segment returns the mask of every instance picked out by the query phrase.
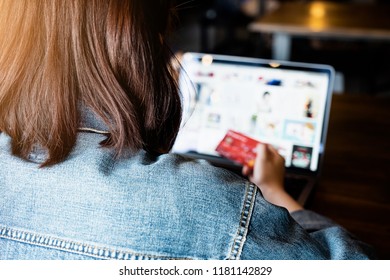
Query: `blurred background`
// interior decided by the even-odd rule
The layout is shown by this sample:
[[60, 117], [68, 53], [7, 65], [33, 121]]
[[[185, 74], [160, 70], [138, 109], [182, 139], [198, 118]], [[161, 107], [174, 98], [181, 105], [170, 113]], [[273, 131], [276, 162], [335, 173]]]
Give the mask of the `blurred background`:
[[[178, 17], [175, 25], [176, 30], [172, 39], [172, 45], [174, 50], [212, 53], [264, 58], [272, 58], [272, 34], [268, 32], [253, 32], [248, 27], [252, 22], [266, 17], [279, 8], [281, 4], [292, 2], [308, 3], [317, 1], [303, 0], [176, 0], [177, 4]], [[294, 36], [291, 43], [291, 54], [289, 60], [294, 61], [331, 64], [338, 73], [335, 91], [350, 94], [390, 96], [390, 29], [387, 38], [374, 39], [368, 38], [343, 38], [331, 36], [309, 36]], [[339, 0], [337, 1], [321, 1], [349, 5], [360, 5], [377, 8], [373, 15], [365, 15], [364, 19], [368, 25], [375, 21], [375, 26], [382, 26], [376, 21], [385, 21], [375, 14], [383, 7], [388, 7], [388, 1], [380, 0]], [[345, 18], [352, 17], [355, 10], [352, 7], [350, 12], [339, 16]], [[389, 19], [382, 23], [384, 28], [390, 28], [390, 15], [386, 14]], [[291, 10], [290, 16], [296, 17], [295, 11]], [[365, 22], [359, 22], [359, 26], [364, 26]]]
[[[295, 33], [289, 41], [280, 40], [278, 47], [288, 47], [289, 53], [286, 57], [292, 61], [330, 64], [336, 69], [337, 73], [330, 116], [328, 138], [325, 150], [324, 168], [319, 185], [309, 203], [306, 207], [331, 218], [346, 228], [361, 240], [373, 246], [379, 259], [390, 259], [390, 13], [390, 2], [377, 0], [361, 0], [327, 1], [287, 0], [176, 0], [177, 14], [174, 33], [170, 39], [172, 49], [176, 52], [200, 52], [262, 58], [275, 58], [274, 41], [275, 31], [264, 30], [269, 22], [276, 26], [280, 22], [291, 21], [303, 25], [310, 24], [311, 19], [305, 18], [304, 10], [289, 5], [278, 17], [276, 13], [285, 5], [297, 3], [304, 5], [315, 3], [316, 7], [311, 5], [310, 16], [316, 17], [313, 28], [324, 33], [320, 36]], [[337, 35], [326, 33], [327, 28], [338, 27], [346, 25]], [[278, 31], [295, 30], [293, 26], [285, 25]], [[256, 29], [252, 26], [256, 23], [263, 23], [264, 27]]]

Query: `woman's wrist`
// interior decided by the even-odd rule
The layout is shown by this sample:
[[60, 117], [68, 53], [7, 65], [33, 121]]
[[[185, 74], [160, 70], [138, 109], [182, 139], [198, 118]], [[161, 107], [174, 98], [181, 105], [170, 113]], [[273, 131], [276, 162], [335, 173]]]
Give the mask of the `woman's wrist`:
[[271, 197], [277, 196], [284, 192], [285, 192], [284, 188], [282, 184], [276, 183], [268, 184], [258, 184], [259, 187], [264, 197], [268, 197], [273, 198]]
[[290, 213], [300, 210], [305, 209], [298, 202], [287, 193], [281, 185], [279, 186], [261, 185], [263, 186], [259, 187], [263, 195], [264, 199], [273, 204], [279, 206], [286, 208]]

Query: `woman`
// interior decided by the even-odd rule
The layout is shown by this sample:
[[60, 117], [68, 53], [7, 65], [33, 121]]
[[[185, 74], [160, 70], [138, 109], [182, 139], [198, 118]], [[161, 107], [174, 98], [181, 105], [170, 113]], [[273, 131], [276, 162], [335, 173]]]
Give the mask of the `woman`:
[[[272, 147], [260, 146], [254, 170], [246, 166], [243, 170], [253, 184], [225, 170], [212, 167], [206, 163], [186, 160], [169, 152], [178, 132], [181, 115], [180, 97], [168, 62], [170, 58], [165, 39], [170, 23], [171, 1], [155, 0], [69, 0], [65, 1], [39, 0], [0, 0], [0, 257], [0, 259], [285, 259], [367, 258], [364, 247], [350, 237], [346, 231], [314, 213], [306, 211], [283, 190], [283, 160]], [[301, 225], [296, 224], [287, 209]]]

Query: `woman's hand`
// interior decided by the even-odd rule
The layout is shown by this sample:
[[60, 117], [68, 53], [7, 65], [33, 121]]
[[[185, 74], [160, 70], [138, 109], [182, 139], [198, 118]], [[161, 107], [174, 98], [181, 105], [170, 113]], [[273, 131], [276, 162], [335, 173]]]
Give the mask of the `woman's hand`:
[[284, 176], [285, 170], [284, 166], [285, 162], [283, 157], [281, 157], [273, 146], [266, 144], [259, 144], [257, 148], [257, 156], [253, 168], [248, 166], [244, 166], [242, 171], [243, 175], [248, 176], [249, 180], [259, 187], [265, 199], [271, 203], [287, 208], [291, 212], [303, 209], [303, 207], [290, 196], [284, 189]]
[[261, 189], [263, 193], [274, 190], [280, 191], [284, 190], [283, 184], [284, 180], [284, 158], [280, 156], [276, 150], [272, 145], [264, 144], [259, 144], [257, 148], [257, 157], [256, 157], [253, 169], [245, 165], [243, 169], [243, 174], [249, 177], [250, 181], [257, 185]]

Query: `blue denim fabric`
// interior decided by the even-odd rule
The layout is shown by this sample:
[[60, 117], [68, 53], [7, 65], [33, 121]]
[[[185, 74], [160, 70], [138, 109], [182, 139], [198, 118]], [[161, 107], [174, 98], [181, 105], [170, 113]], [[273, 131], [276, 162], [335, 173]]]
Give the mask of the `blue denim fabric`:
[[[363, 248], [343, 229], [331, 223], [324, 223], [322, 227], [309, 232], [295, 222], [288, 212], [265, 201], [256, 186], [225, 170], [211, 166], [203, 161], [193, 161], [171, 154], [153, 157], [142, 150], [126, 159], [115, 160], [113, 153], [108, 149], [100, 148], [99, 143], [106, 137], [99, 130], [105, 130], [104, 125], [89, 112], [85, 112], [81, 127], [89, 128], [79, 133], [76, 146], [67, 160], [50, 168], [39, 168], [39, 164], [46, 156], [44, 151], [38, 148], [30, 156], [31, 163], [10, 155], [10, 138], [4, 134], [0, 134], [0, 259], [300, 259], [364, 259], [368, 257]], [[301, 217], [306, 211], [296, 214]]]

